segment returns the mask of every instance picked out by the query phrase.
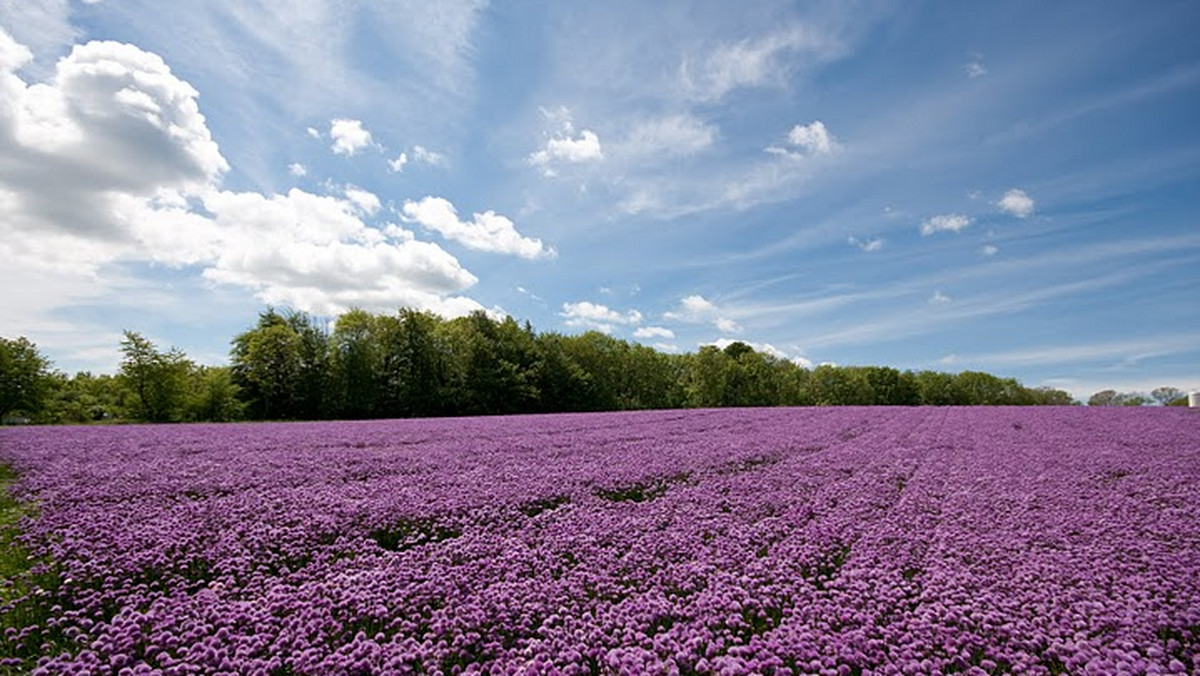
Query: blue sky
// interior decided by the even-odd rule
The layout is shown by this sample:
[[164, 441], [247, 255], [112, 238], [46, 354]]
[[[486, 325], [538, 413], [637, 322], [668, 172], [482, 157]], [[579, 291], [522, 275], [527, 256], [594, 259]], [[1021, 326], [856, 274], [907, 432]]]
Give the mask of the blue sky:
[[135, 330], [206, 363], [224, 363], [231, 336], [250, 326], [267, 303], [332, 316], [352, 306], [385, 313], [405, 304], [454, 316], [479, 308], [530, 320], [538, 330], [599, 330], [675, 352], [738, 339], [801, 363], [882, 364], [911, 369], [983, 370], [1084, 395], [1100, 389], [1200, 388], [1200, 42], [1200, 9], [1193, 2], [502, 2], [196, 1], [3, 2], [0, 11], [0, 335], [29, 335], [63, 370], [113, 371], [121, 329]]

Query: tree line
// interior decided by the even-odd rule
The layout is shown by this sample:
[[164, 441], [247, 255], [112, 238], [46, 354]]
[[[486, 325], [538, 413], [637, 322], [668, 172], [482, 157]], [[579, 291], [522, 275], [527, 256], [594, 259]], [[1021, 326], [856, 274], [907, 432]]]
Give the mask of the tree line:
[[[120, 345], [122, 358], [117, 375], [61, 374], [26, 338], [0, 339], [0, 419], [17, 414], [34, 422], [48, 423], [354, 419], [708, 407], [870, 405], [1067, 405], [1077, 403], [1063, 390], [1025, 387], [1016, 380], [979, 372], [902, 371], [886, 366], [819, 366], [810, 369], [736, 342], [725, 347], [705, 346], [693, 353], [671, 354], [595, 331], [574, 335], [534, 331], [530, 324], [477, 312], [454, 320], [407, 308], [386, 316], [353, 309], [330, 323], [305, 313], [266, 309], [254, 325], [233, 338], [229, 366], [199, 366], [176, 348], [163, 349], [136, 332], [126, 331]], [[1089, 403], [1133, 402], [1115, 395]]]

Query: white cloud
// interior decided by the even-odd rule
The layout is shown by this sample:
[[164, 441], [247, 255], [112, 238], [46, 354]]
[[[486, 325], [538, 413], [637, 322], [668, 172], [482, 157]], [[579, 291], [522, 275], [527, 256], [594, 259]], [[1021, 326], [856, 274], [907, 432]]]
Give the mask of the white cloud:
[[40, 76], [53, 72], [53, 62], [51, 57], [55, 56], [65, 47], [72, 44], [81, 32], [70, 23], [71, 3], [67, 0], [40, 0], [34, 3], [18, 0], [2, 0], [0, 6], [0, 29], [8, 31], [16, 42], [29, 47], [32, 53], [43, 57], [43, 61], [34, 63], [32, 55], [27, 70]]
[[205, 197], [204, 204], [220, 232], [213, 263], [203, 273], [208, 280], [251, 287], [263, 302], [280, 303], [322, 314], [335, 314], [355, 306], [370, 309], [390, 309], [407, 305], [456, 316], [483, 307], [469, 299], [451, 296], [474, 285], [478, 280], [452, 256], [435, 244], [396, 237], [404, 232], [389, 227], [389, 234], [365, 225], [360, 219], [365, 204], [371, 207], [373, 195], [359, 190], [354, 200], [315, 195], [294, 189], [286, 195], [263, 196], [256, 193], [219, 192]]
[[935, 290], [935, 292], [928, 302], [935, 305], [946, 304], [952, 302], [951, 298], [939, 290]]
[[852, 236], [848, 237], [848, 243], [859, 248], [865, 252], [874, 252], [882, 249], [885, 241], [881, 238], [874, 238], [864, 241]]
[[583, 129], [578, 137], [558, 137], [549, 139], [544, 148], [531, 154], [529, 158], [530, 163], [536, 166], [544, 166], [554, 161], [577, 163], [603, 159], [603, 153], [598, 136], [591, 130]]
[[998, 203], [1001, 210], [1014, 216], [1023, 219], [1033, 214], [1035, 210], [1035, 202], [1027, 193], [1019, 189], [1009, 189]]
[[968, 77], [972, 79], [980, 77], [987, 74], [988, 70], [983, 64], [978, 61], [971, 61], [964, 65], [964, 71]]
[[788, 147], [772, 146], [765, 148], [765, 152], [779, 156], [794, 159], [809, 157], [830, 155], [840, 150], [840, 146], [822, 122], [818, 120], [806, 125], [800, 124], [795, 125], [788, 133]]
[[718, 135], [717, 127], [704, 122], [689, 114], [678, 114], [641, 122], [634, 127], [623, 145], [624, 154], [639, 157], [681, 157], [693, 155], [713, 145]]
[[705, 344], [714, 346], [722, 350], [726, 349], [730, 345], [739, 342], [751, 347], [755, 351], [761, 353], [766, 354], [781, 360], [790, 361], [804, 368], [811, 368], [813, 363], [808, 359], [799, 355], [790, 355], [784, 351], [769, 343], [763, 343], [725, 338], [721, 338], [713, 342]]
[[[283, 196], [221, 190], [221, 177], [228, 168], [199, 111], [196, 90], [174, 76], [161, 58], [132, 46], [111, 42], [94, 42], [78, 46], [57, 64], [54, 79], [30, 86], [14, 73], [30, 56], [0, 28], [0, 99], [7, 103], [0, 111], [0, 253], [10, 268], [89, 280], [95, 295], [109, 293], [119, 282], [113, 264], [139, 262], [199, 267], [205, 280], [250, 288], [260, 300], [324, 314], [355, 306], [384, 310], [406, 305], [457, 315], [482, 306], [457, 294], [478, 280], [437, 244], [416, 241], [398, 228], [377, 229], [362, 221], [382, 208], [376, 195], [347, 187], [344, 198], [317, 195], [294, 189]], [[39, 297], [43, 307], [58, 307], [78, 295], [76, 288], [59, 285]]]
[[130, 199], [172, 214], [179, 203], [211, 186], [229, 168], [196, 105], [197, 91], [174, 75], [160, 58], [130, 45], [111, 42], [93, 42], [76, 47], [58, 63], [53, 81], [30, 86], [15, 74], [33, 55], [0, 28], [0, 98], [6, 104], [0, 111], [0, 233], [12, 254], [48, 265], [91, 267], [116, 257], [135, 255], [140, 248], [131, 224], [123, 217]]
[[636, 310], [632, 310], [622, 313], [601, 304], [597, 304], [587, 301], [582, 301], [573, 303], [563, 303], [561, 315], [566, 319], [566, 325], [593, 329], [606, 333], [611, 333], [617, 325], [628, 325], [637, 324], [642, 321], [642, 314]]
[[1199, 333], [1178, 333], [1145, 338], [1085, 343], [1075, 343], [1026, 347], [1009, 351], [967, 355], [962, 356], [960, 360], [968, 363], [1002, 367], [1052, 365], [1083, 362], [1098, 362], [1109, 365], [1117, 364], [1130, 365], [1152, 358], [1193, 352], [1200, 337]]
[[716, 305], [702, 296], [698, 295], [690, 295], [681, 299], [678, 309], [664, 313], [663, 318], [669, 320], [691, 323], [710, 323], [723, 333], [738, 333], [743, 329], [737, 322], [724, 315], [724, 311]]
[[363, 149], [372, 146], [373, 142], [371, 133], [363, 127], [362, 121], [355, 119], [339, 119], [331, 120], [330, 135], [333, 141], [331, 148], [334, 153], [353, 156]]
[[314, 139], [320, 140], [323, 136], [321, 132], [317, 129], [311, 126], [306, 129], [307, 134]]
[[405, 166], [409, 161], [406, 153], [401, 152], [396, 158], [388, 161], [388, 167], [390, 172], [395, 173], [403, 172]]
[[983, 246], [980, 251], [985, 256], [993, 256], [999, 252], [999, 248], [994, 245], [989, 244]]
[[548, 176], [556, 175], [553, 166], [564, 163], [584, 163], [602, 160], [604, 155], [598, 135], [589, 129], [584, 129], [576, 136], [570, 110], [564, 107], [556, 109], [542, 109], [543, 116], [557, 128], [554, 134], [548, 138], [543, 148], [529, 155], [528, 160], [530, 165], [542, 168], [544, 174]]
[[924, 221], [920, 227], [920, 231], [923, 236], [928, 236], [940, 232], [959, 232], [970, 225], [973, 221], [970, 217], [960, 214], [947, 214], [932, 217]]
[[800, 148], [811, 154], [830, 154], [837, 145], [821, 120], [817, 120], [807, 125], [798, 124], [789, 132], [788, 139], [791, 144]]
[[429, 150], [419, 144], [412, 147], [413, 162], [427, 164], [431, 166], [441, 167], [445, 167], [448, 163], [446, 158], [443, 154]]
[[690, 295], [681, 299], [679, 310], [665, 313], [664, 317], [668, 319], [692, 322], [704, 321], [717, 312], [717, 307], [701, 295]]
[[675, 339], [675, 333], [669, 329], [662, 327], [650, 326], [648, 327], [639, 327], [633, 334], [635, 338], [650, 339], [657, 338], [668, 339]]
[[553, 248], [544, 246], [540, 239], [523, 237], [517, 231], [512, 221], [491, 211], [475, 213], [471, 222], [461, 221], [453, 204], [443, 198], [427, 196], [418, 202], [406, 201], [402, 210], [405, 218], [437, 232], [449, 239], [460, 242], [469, 248], [484, 251], [513, 254], [527, 259], [552, 258], [557, 254]]
[[742, 331], [741, 327], [738, 323], [731, 319], [723, 317], [718, 317], [713, 324], [723, 333], [738, 333]]
[[368, 216], [373, 216], [379, 211], [382, 205], [378, 197], [374, 193], [351, 186], [345, 189], [344, 193], [346, 197], [351, 203], [355, 205], [362, 214]]
[[288, 168], [291, 175], [297, 177], [302, 177], [308, 174], [307, 169], [303, 164], [299, 163], [291, 163]]
[[719, 45], [698, 63], [685, 62], [681, 69], [681, 78], [684, 90], [690, 97], [704, 101], [715, 101], [740, 88], [765, 86], [785, 83], [792, 66], [785, 56], [803, 53], [815, 55], [819, 58], [829, 58], [841, 51], [838, 43], [830, 37], [801, 26], [794, 26], [757, 40], [750, 39]]

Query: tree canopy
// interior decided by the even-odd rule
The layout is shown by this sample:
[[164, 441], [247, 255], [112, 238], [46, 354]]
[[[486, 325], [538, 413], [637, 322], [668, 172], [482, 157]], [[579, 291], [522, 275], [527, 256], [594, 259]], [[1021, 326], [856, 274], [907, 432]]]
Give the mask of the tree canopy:
[[[666, 353], [594, 330], [577, 335], [535, 332], [531, 324], [478, 312], [452, 320], [410, 308], [386, 315], [353, 309], [330, 322], [307, 314], [267, 308], [253, 325], [231, 339], [230, 366], [198, 366], [177, 348], [163, 350], [137, 332], [124, 332], [118, 376], [55, 373], [30, 341], [0, 339], [0, 414], [19, 410], [39, 422], [149, 421], [153, 422], [257, 420], [344, 419], [739, 406], [936, 405], [1070, 405], [1076, 403], [1067, 392], [1051, 388], [1027, 388], [1016, 380], [981, 372], [902, 371], [888, 366], [805, 366], [758, 351], [745, 342], [703, 347], [689, 354]], [[1166, 386], [1146, 395], [1105, 390], [1090, 397], [1090, 405], [1134, 405], [1179, 403], [1182, 392]]]
[[50, 380], [50, 362], [38, 350], [34, 344], [24, 337], [9, 340], [0, 336], [0, 420], [15, 411], [19, 411], [29, 413], [40, 409], [49, 388]]

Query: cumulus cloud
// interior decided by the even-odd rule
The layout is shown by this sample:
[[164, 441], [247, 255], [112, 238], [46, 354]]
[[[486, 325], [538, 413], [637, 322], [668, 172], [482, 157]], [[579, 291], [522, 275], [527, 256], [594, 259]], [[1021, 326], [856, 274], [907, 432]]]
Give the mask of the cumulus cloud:
[[603, 153], [599, 138], [593, 131], [585, 129], [580, 132], [579, 137], [558, 137], [549, 139], [544, 148], [531, 154], [529, 161], [536, 166], [544, 166], [553, 161], [561, 161], [575, 163], [603, 159]]
[[303, 164], [299, 163], [291, 163], [288, 168], [291, 175], [297, 177], [302, 177], [308, 174], [307, 169]]
[[634, 337], [644, 339], [653, 339], [657, 338], [666, 339], [675, 339], [675, 333], [669, 329], [663, 327], [651, 326], [646, 327], [640, 327], [634, 331]]
[[333, 141], [330, 149], [336, 154], [351, 156], [355, 155], [363, 149], [374, 145], [371, 133], [363, 127], [363, 123], [356, 119], [335, 119], [331, 121], [329, 134]]
[[564, 317], [566, 325], [597, 330], [606, 333], [610, 333], [614, 330], [616, 325], [631, 325], [640, 323], [642, 319], [641, 313], [636, 310], [632, 310], [622, 313], [601, 304], [597, 304], [587, 301], [582, 301], [571, 303], [564, 303], [560, 314]]
[[335, 314], [354, 306], [377, 309], [407, 305], [455, 315], [483, 307], [468, 299], [446, 297], [473, 286], [478, 280], [447, 252], [435, 244], [404, 238], [402, 232], [387, 233], [368, 226], [360, 219], [365, 205], [373, 206], [372, 194], [357, 190], [354, 198], [340, 199], [292, 189], [287, 195], [264, 196], [256, 193], [221, 192], [205, 197], [204, 207], [215, 215], [215, 225], [222, 231], [215, 261], [203, 274], [209, 280], [251, 287], [264, 302], [286, 304], [322, 314]]
[[944, 215], [937, 215], [925, 220], [920, 227], [920, 231], [923, 236], [928, 236], [940, 232], [959, 232], [970, 225], [973, 221], [970, 217], [960, 214], [946, 214]]
[[789, 131], [787, 142], [790, 147], [770, 146], [765, 149], [770, 154], [797, 159], [807, 157], [829, 155], [837, 151], [840, 147], [822, 121], [816, 120], [806, 125], [798, 124]]
[[1018, 189], [1009, 189], [998, 203], [1001, 210], [1014, 216], [1023, 219], [1033, 214], [1035, 210], [1035, 202], [1029, 195], [1022, 190]]
[[717, 313], [717, 307], [710, 301], [699, 295], [689, 295], [680, 300], [679, 310], [668, 312], [663, 316], [668, 319], [693, 322], [706, 320], [710, 315]]
[[31, 86], [15, 73], [30, 57], [30, 52], [0, 29], [0, 122], [0, 254], [19, 269], [68, 270], [77, 277], [89, 275], [95, 289], [110, 283], [112, 263], [135, 262], [198, 266], [207, 280], [250, 288], [259, 299], [328, 315], [355, 306], [385, 310], [404, 304], [457, 316], [482, 306], [457, 294], [477, 283], [476, 278], [436, 244], [418, 241], [400, 228], [374, 228], [364, 220], [381, 211], [378, 196], [350, 186], [339, 196], [322, 196], [295, 189], [282, 196], [222, 190], [221, 179], [228, 166], [212, 138], [197, 104], [198, 92], [174, 75], [160, 57], [130, 45], [99, 41], [77, 46], [57, 64], [54, 78]]
[[[45, 84], [27, 84], [16, 73], [33, 55], [0, 28], [0, 122], [0, 226], [10, 244], [34, 257], [44, 254], [47, 262], [91, 265], [137, 247], [129, 227], [115, 212], [121, 196], [173, 207], [217, 181], [228, 168], [196, 105], [197, 91], [174, 76], [161, 58], [132, 46], [113, 42], [94, 42], [76, 47], [57, 64], [54, 79]], [[70, 247], [63, 238], [81, 238], [92, 240]]]
[[374, 216], [381, 208], [381, 203], [378, 197], [374, 193], [351, 186], [345, 189], [344, 193], [347, 199], [358, 209], [360, 213], [366, 216]]
[[409, 160], [407, 155], [405, 152], [401, 152], [397, 157], [388, 161], [388, 169], [393, 173], [398, 173], [403, 172], [405, 166]]
[[470, 223], [460, 219], [453, 204], [440, 197], [427, 196], [418, 202], [406, 201], [402, 209], [403, 215], [407, 220], [418, 223], [472, 249], [491, 252], [513, 254], [527, 259], [550, 258], [556, 255], [554, 249], [544, 245], [540, 239], [523, 237], [517, 231], [512, 221], [492, 211], [474, 214]]
[[546, 176], [555, 175], [554, 165], [592, 162], [604, 159], [604, 155], [598, 135], [589, 129], [583, 129], [576, 135], [571, 113], [566, 107], [553, 110], [542, 109], [543, 116], [558, 128], [547, 140], [545, 146], [529, 155], [528, 160], [530, 165], [541, 168]]
[[682, 298], [677, 309], [664, 313], [664, 319], [689, 323], [710, 323], [723, 333], [736, 333], [741, 331], [741, 327], [733, 320], [724, 315], [722, 309], [702, 296], [698, 295], [690, 295]]

